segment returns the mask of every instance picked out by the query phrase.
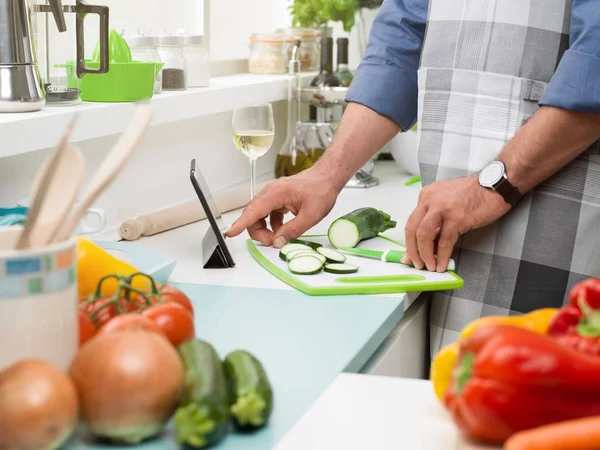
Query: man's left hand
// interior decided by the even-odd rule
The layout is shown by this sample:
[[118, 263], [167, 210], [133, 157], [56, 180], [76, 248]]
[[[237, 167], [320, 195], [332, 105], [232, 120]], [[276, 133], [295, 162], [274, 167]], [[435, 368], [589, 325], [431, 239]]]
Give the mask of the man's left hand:
[[403, 262], [410, 265], [411, 261], [418, 270], [425, 267], [430, 271], [444, 272], [447, 268], [449, 260], [459, 236], [473, 229], [480, 228], [492, 223], [500, 218], [510, 210], [510, 206], [498, 193], [480, 186], [476, 175], [464, 178], [439, 181], [423, 188], [419, 196], [418, 205], [411, 215], [405, 227], [406, 250]]

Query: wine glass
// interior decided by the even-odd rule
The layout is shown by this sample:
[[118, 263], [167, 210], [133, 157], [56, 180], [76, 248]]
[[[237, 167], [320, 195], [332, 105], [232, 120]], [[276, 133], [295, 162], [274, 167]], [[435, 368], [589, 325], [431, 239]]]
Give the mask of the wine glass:
[[256, 160], [267, 152], [273, 144], [274, 136], [274, 125], [273, 112], [271, 104], [258, 104], [260, 105], [247, 106], [236, 109], [233, 113], [232, 127], [233, 131], [233, 140], [236, 147], [249, 158], [251, 166], [251, 176], [250, 197], [251, 201], [255, 195], [255, 174]]

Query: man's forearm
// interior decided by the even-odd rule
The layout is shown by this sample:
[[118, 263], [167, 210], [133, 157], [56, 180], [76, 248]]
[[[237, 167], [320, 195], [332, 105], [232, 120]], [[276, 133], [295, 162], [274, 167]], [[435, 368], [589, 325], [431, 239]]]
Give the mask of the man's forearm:
[[500, 154], [498, 159], [506, 165], [508, 179], [524, 194], [550, 177], [588, 148], [591, 144], [600, 138], [600, 114], [583, 113], [551, 107], [543, 106], [516, 134], [508, 143]]
[[333, 141], [326, 151], [324, 155], [315, 166], [315, 170], [321, 170], [329, 173], [340, 190], [350, 178], [372, 157], [380, 150], [400, 131], [400, 127], [393, 121], [358, 103], [350, 103], [347, 107]]

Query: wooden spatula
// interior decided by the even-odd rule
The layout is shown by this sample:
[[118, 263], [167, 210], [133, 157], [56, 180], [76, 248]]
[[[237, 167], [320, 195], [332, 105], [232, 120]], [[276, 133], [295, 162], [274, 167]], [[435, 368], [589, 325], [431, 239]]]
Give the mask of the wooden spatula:
[[[81, 185], [82, 177], [77, 185], [77, 179], [72, 179], [67, 167], [74, 171], [83, 164], [83, 158], [77, 149], [70, 147], [68, 142], [72, 130], [78, 117], [74, 114], [59, 142], [58, 147], [44, 162], [36, 174], [30, 193], [30, 205], [25, 223], [24, 228], [16, 245], [16, 249], [23, 249], [47, 244], [59, 223], [55, 222], [61, 214], [61, 208], [64, 216], [72, 206], [73, 199], [69, 199], [69, 194], [62, 196], [61, 192], [64, 186], [72, 191], [76, 189], [75, 196]], [[85, 171], [81, 170], [81, 177]]]
[[152, 119], [152, 111], [150, 106], [144, 105], [137, 107], [132, 119], [116, 144], [106, 157], [85, 191], [80, 202], [75, 207], [71, 213], [55, 232], [51, 242], [59, 242], [68, 239], [75, 229], [82, 216], [101, 194], [115, 179], [132, 155], [139, 147]]

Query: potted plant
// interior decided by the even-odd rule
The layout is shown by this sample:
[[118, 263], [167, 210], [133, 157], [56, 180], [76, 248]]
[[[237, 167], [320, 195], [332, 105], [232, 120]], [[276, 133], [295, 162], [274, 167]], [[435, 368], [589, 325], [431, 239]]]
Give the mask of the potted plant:
[[354, 26], [355, 22], [355, 16], [358, 6], [356, 0], [291, 0], [289, 8], [292, 18], [292, 24], [294, 27], [311, 28], [326, 28], [329, 22], [342, 22], [344, 31], [350, 32]]

